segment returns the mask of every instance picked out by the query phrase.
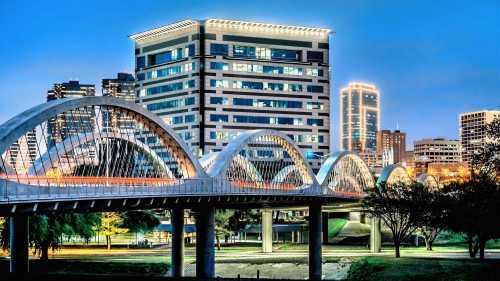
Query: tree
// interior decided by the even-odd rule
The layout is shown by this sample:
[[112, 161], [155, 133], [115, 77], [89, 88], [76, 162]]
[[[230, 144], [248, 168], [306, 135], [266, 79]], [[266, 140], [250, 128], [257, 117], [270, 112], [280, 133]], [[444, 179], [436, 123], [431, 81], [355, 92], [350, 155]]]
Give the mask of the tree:
[[426, 250], [432, 251], [432, 247], [433, 243], [439, 234], [445, 227], [445, 213], [446, 215], [443, 193], [441, 190], [431, 190], [427, 187], [421, 190], [421, 195], [420, 199], [421, 203], [420, 210], [420, 226], [418, 227], [418, 231], [424, 238], [426, 246]]
[[128, 229], [131, 231], [136, 233], [136, 244], [137, 242], [137, 233], [142, 231], [142, 233], [151, 231], [160, 224], [160, 221], [154, 213], [150, 211], [134, 210], [135, 211], [130, 211], [123, 213], [123, 227]]
[[217, 248], [219, 251], [221, 248], [220, 240], [222, 237], [226, 238], [230, 236], [232, 232], [231, 231], [229, 227], [230, 217], [233, 216], [234, 212], [230, 210], [217, 210], [215, 214], [215, 234], [216, 238]]
[[[62, 242], [62, 234], [70, 236], [75, 235], [79, 235], [88, 241], [94, 234], [94, 230], [101, 220], [97, 214], [76, 214], [70, 213], [68, 214], [60, 214], [38, 215], [31, 216], [29, 220], [29, 240], [34, 249], [34, 254], [38, 254], [41, 260], [48, 260], [48, 255], [49, 249], [55, 250], [55, 249], [59, 248]], [[10, 242], [9, 238], [10, 225], [6, 219], [2, 231], [2, 238], [1, 242], [4, 249], [8, 248]]]
[[372, 217], [379, 217], [392, 232], [396, 258], [400, 258], [400, 247], [401, 243], [408, 239], [415, 230], [422, 225], [422, 221], [420, 217], [422, 210], [421, 204], [426, 199], [425, 192], [426, 188], [422, 185], [417, 183], [408, 184], [400, 182], [392, 185], [382, 184], [381, 189], [375, 188], [363, 201], [365, 212], [371, 213]]
[[459, 233], [465, 233], [469, 247], [469, 254], [471, 258], [475, 257], [479, 251], [480, 259], [484, 259], [484, 253], [486, 242], [491, 239], [500, 238], [500, 223], [497, 216], [500, 212], [500, 185], [496, 182], [492, 181], [491, 177], [480, 177], [475, 176], [467, 182], [449, 184], [445, 189], [448, 199], [446, 205], [448, 211], [445, 217], [446, 226], [453, 231]]
[[123, 223], [123, 219], [121, 215], [117, 213], [113, 212], [104, 212], [101, 216], [101, 223], [99, 227], [100, 232], [106, 237], [106, 241], [107, 249], [110, 250], [111, 248], [111, 237], [114, 235], [128, 232], [128, 229], [122, 227]]

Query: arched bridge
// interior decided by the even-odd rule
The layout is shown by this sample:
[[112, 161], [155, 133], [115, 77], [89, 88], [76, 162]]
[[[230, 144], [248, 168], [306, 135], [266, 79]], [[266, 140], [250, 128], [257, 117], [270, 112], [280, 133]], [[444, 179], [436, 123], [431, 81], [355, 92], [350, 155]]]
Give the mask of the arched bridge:
[[36, 106], [14, 117], [0, 126], [0, 213], [36, 212], [70, 209], [74, 210], [136, 208], [169, 204], [193, 204], [204, 202], [219, 204], [293, 205], [311, 201], [332, 202], [340, 200], [356, 200], [364, 196], [365, 189], [373, 186], [373, 178], [363, 161], [355, 154], [344, 152], [330, 155], [316, 177], [296, 144], [281, 132], [270, 130], [243, 131], [221, 151], [206, 155], [198, 159], [178, 134], [158, 117], [137, 104], [110, 97], [62, 98]]

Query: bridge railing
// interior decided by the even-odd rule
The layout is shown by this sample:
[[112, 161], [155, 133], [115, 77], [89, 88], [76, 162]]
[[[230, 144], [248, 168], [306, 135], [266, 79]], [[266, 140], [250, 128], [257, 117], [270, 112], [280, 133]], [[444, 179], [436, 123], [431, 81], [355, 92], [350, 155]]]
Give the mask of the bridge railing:
[[204, 178], [159, 180], [155, 181], [148, 179], [141, 181], [127, 181], [123, 179], [108, 179], [104, 178], [98, 179], [91, 178], [87, 181], [82, 177], [65, 179], [63, 186], [61, 178], [57, 184], [52, 180], [44, 181], [40, 178], [37, 185], [34, 180], [24, 183], [0, 178], [0, 202], [67, 200], [110, 198], [134, 198], [158, 196], [196, 196], [239, 195], [318, 195], [310, 185], [299, 188], [294, 188], [289, 184], [282, 184], [258, 182], [229, 181], [222, 178]]

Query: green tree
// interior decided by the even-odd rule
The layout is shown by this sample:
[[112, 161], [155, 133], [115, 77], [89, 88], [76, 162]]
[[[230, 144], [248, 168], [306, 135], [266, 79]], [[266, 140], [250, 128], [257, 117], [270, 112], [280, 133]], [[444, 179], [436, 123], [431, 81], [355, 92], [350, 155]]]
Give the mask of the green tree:
[[443, 193], [441, 189], [431, 190], [428, 187], [420, 190], [421, 191], [420, 200], [420, 220], [417, 232], [423, 236], [426, 246], [426, 250], [432, 251], [432, 247], [435, 240], [439, 234], [445, 227], [445, 213], [446, 215], [445, 201]]
[[128, 229], [123, 227], [123, 217], [119, 213], [111, 212], [104, 212], [101, 216], [101, 223], [99, 227], [100, 232], [106, 237], [106, 241], [107, 249], [110, 250], [112, 242], [110, 238], [114, 235], [128, 232]]
[[128, 229], [132, 232], [136, 233], [136, 244], [138, 243], [137, 238], [137, 233], [141, 232], [142, 233], [148, 232], [153, 230], [157, 226], [160, 224], [160, 220], [158, 218], [152, 211], [146, 210], [136, 210], [132, 211], [129, 211], [122, 214], [123, 220], [123, 227]]
[[232, 232], [231, 231], [229, 227], [230, 218], [233, 214], [234, 212], [230, 210], [217, 210], [215, 214], [215, 232], [217, 248], [219, 250], [221, 249], [221, 245], [220, 241], [223, 237], [226, 241], [227, 239], [226, 238], [230, 236]]
[[[82, 237], [88, 241], [94, 234], [96, 227], [100, 222], [100, 217], [95, 214], [76, 214], [71, 213], [67, 214], [61, 214], [39, 215], [31, 216], [29, 220], [29, 240], [34, 250], [34, 254], [38, 254], [41, 260], [48, 260], [48, 255], [49, 249], [55, 250], [61, 246], [63, 234], [70, 236], [77, 235]], [[9, 242], [9, 235], [10, 227], [7, 219], [2, 230], [2, 238], [1, 242], [4, 249], [8, 248]]]
[[374, 217], [380, 217], [383, 222], [391, 231], [395, 249], [395, 257], [400, 258], [400, 249], [401, 243], [408, 239], [415, 230], [422, 225], [422, 221], [420, 217], [422, 210], [422, 204], [426, 198], [426, 188], [422, 185], [417, 183], [407, 184], [402, 182], [390, 185], [383, 184], [381, 190], [374, 188], [372, 192], [364, 199], [363, 203], [365, 212], [370, 213]]

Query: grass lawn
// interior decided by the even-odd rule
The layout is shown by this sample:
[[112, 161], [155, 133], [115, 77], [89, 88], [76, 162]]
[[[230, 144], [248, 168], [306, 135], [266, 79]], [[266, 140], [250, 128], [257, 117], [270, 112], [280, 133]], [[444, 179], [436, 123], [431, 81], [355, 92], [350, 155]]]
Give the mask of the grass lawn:
[[[35, 273], [67, 274], [78, 275], [114, 274], [125, 275], [156, 276], [164, 276], [170, 267], [170, 261], [165, 261], [165, 259], [161, 262], [155, 259], [156, 257], [145, 257], [145, 259], [137, 259], [141, 257], [124, 257], [119, 259], [103, 258], [97, 258], [84, 257], [76, 259], [50, 259], [47, 261], [41, 261], [38, 259], [30, 259], [30, 272]], [[0, 258], [0, 272], [9, 272], [9, 260], [5, 258]]]
[[451, 281], [461, 280], [466, 281], [475, 281], [479, 280], [484, 281], [497, 280], [500, 275], [500, 260], [484, 260], [484, 261], [465, 259], [445, 259], [423, 258], [401, 258], [397, 259], [392, 257], [364, 257], [356, 260], [351, 267], [347, 281], [353, 281], [372, 280], [376, 281], [397, 280], [410, 281], [408, 280]]
[[340, 232], [347, 222], [347, 220], [346, 219], [336, 218], [334, 219], [329, 219], [328, 222], [328, 238], [329, 240], [332, 239]]

